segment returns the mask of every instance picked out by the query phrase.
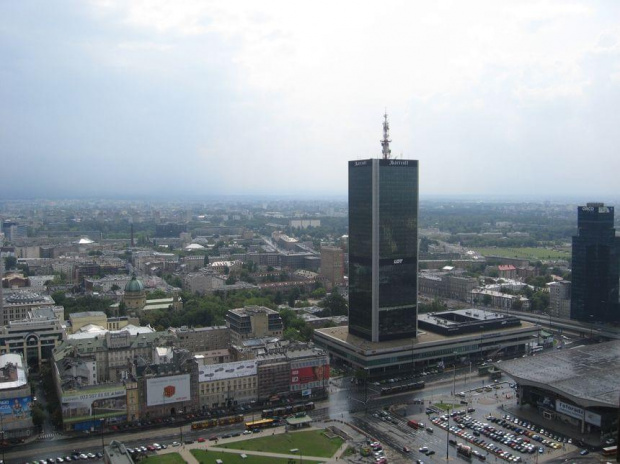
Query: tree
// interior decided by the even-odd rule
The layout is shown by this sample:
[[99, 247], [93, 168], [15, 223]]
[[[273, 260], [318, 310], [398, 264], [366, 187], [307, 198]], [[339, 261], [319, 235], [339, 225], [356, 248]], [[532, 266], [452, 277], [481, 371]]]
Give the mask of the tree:
[[289, 293], [287, 300], [288, 304], [290, 307], [294, 307], [296, 299], [301, 295], [301, 293], [298, 287], [294, 287]]
[[316, 298], [321, 298], [325, 297], [326, 293], [326, 292], [325, 288], [318, 288], [311, 292], [311, 297]]
[[17, 258], [13, 256], [8, 256], [4, 258], [4, 266], [5, 270], [7, 270], [15, 268], [17, 263]]
[[33, 404], [31, 408], [33, 425], [40, 428], [44, 424], [45, 418], [45, 413], [41, 406], [38, 404]]
[[329, 316], [335, 316], [348, 315], [348, 303], [346, 299], [341, 295], [335, 292], [332, 292], [319, 303], [319, 306], [325, 309], [321, 314], [325, 315], [322, 317]]
[[520, 311], [521, 310], [523, 306], [523, 302], [519, 299], [515, 299], [512, 303], [512, 309], [516, 311]]
[[157, 289], [148, 293], [147, 292], [146, 298], [147, 300], [156, 299], [162, 299], [167, 297], [167, 296], [166, 292], [160, 289]]
[[482, 298], [482, 303], [484, 306], [488, 306], [491, 305], [492, 301], [492, 297], [490, 295], [486, 294], [484, 294]]
[[542, 290], [540, 290], [535, 292], [532, 296], [531, 301], [531, 305], [532, 311], [538, 312], [542, 312], [546, 311], [549, 306], [549, 293]]
[[368, 378], [368, 370], [366, 369], [359, 368], [354, 371], [354, 379], [355, 377], [357, 383], [359, 384], [363, 384], [365, 383], [367, 378]]

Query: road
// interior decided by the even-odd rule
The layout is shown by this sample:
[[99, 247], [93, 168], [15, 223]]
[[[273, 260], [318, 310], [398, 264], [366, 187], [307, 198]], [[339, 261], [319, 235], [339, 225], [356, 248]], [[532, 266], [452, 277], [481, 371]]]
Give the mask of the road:
[[[317, 403], [317, 409], [311, 414], [315, 420], [341, 419], [358, 426], [369, 435], [379, 439], [393, 448], [392, 452], [396, 453], [402, 459], [418, 456], [417, 448], [409, 445], [429, 446], [440, 454], [440, 450], [445, 448], [446, 441], [440, 437], [441, 433], [433, 434], [423, 431], [414, 431], [406, 426], [406, 420], [403, 416], [418, 416], [426, 418], [424, 412], [430, 401], [434, 403], [444, 401], [459, 403], [463, 398], [454, 399], [451, 395], [454, 388], [458, 392], [481, 387], [488, 379], [470, 375], [469, 367], [457, 370], [456, 376], [451, 372], [426, 377], [426, 387], [422, 390], [384, 397], [380, 395], [380, 387], [375, 385], [359, 386], [352, 382], [349, 376], [330, 381], [330, 399]], [[35, 442], [25, 446], [17, 447], [5, 453], [6, 462], [11, 464], [69, 455], [75, 448], [83, 452], [97, 452], [102, 450], [102, 441], [120, 440], [129, 447], [144, 446], [153, 443], [169, 443], [186, 439], [196, 439], [200, 436], [207, 438], [211, 435], [239, 432], [243, 431], [243, 424], [237, 424], [199, 432], [191, 432], [189, 424], [182, 427], [171, 426], [142, 431], [107, 434], [103, 437], [94, 435]], [[391, 421], [379, 420], [373, 415], [390, 408], [395, 412], [390, 417]], [[480, 400], [479, 395], [474, 390], [464, 398], [472, 404]], [[498, 405], [497, 396], [492, 395], [490, 406], [496, 412]], [[413, 450], [409, 455], [402, 452], [402, 446], [408, 446]], [[253, 415], [248, 415], [245, 419], [250, 420]], [[484, 414], [491, 410], [486, 408]]]

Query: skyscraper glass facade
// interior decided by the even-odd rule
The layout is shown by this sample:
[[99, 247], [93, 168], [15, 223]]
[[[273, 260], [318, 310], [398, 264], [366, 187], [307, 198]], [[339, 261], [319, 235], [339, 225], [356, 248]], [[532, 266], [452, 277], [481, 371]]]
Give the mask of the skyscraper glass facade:
[[587, 205], [578, 207], [578, 235], [573, 237], [572, 250], [571, 319], [587, 322], [609, 322], [620, 321], [619, 287], [620, 267], [620, 239], [615, 237], [614, 220], [614, 208], [600, 203], [588, 203]]
[[417, 160], [371, 159], [349, 162], [349, 331], [358, 336], [375, 341], [415, 337], [417, 324], [418, 206], [418, 164]]

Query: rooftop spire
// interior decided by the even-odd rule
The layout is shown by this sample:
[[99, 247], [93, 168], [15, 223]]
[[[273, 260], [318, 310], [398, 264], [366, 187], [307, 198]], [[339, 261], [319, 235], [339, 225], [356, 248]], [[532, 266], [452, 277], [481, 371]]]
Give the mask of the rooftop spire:
[[383, 130], [383, 138], [381, 141], [383, 159], [390, 159], [391, 151], [389, 144], [391, 141], [389, 138], [389, 124], [387, 118], [387, 111], [384, 115]]

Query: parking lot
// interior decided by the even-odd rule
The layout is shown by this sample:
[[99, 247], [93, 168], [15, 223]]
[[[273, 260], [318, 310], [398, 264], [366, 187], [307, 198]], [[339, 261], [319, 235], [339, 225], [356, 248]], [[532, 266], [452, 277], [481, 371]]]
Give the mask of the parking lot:
[[554, 460], [566, 456], [577, 456], [582, 450], [578, 448], [571, 438], [543, 428], [538, 424], [518, 417], [507, 410], [517, 410], [514, 383], [497, 381], [458, 392], [454, 395], [435, 395], [427, 390], [425, 400], [410, 400], [406, 407], [392, 407], [389, 411], [375, 410], [366, 415], [359, 414], [354, 422], [372, 438], [372, 442], [382, 447], [359, 459], [366, 462], [401, 463], [414, 461], [425, 464], [447, 459], [462, 459], [483, 462], [535, 463]]

